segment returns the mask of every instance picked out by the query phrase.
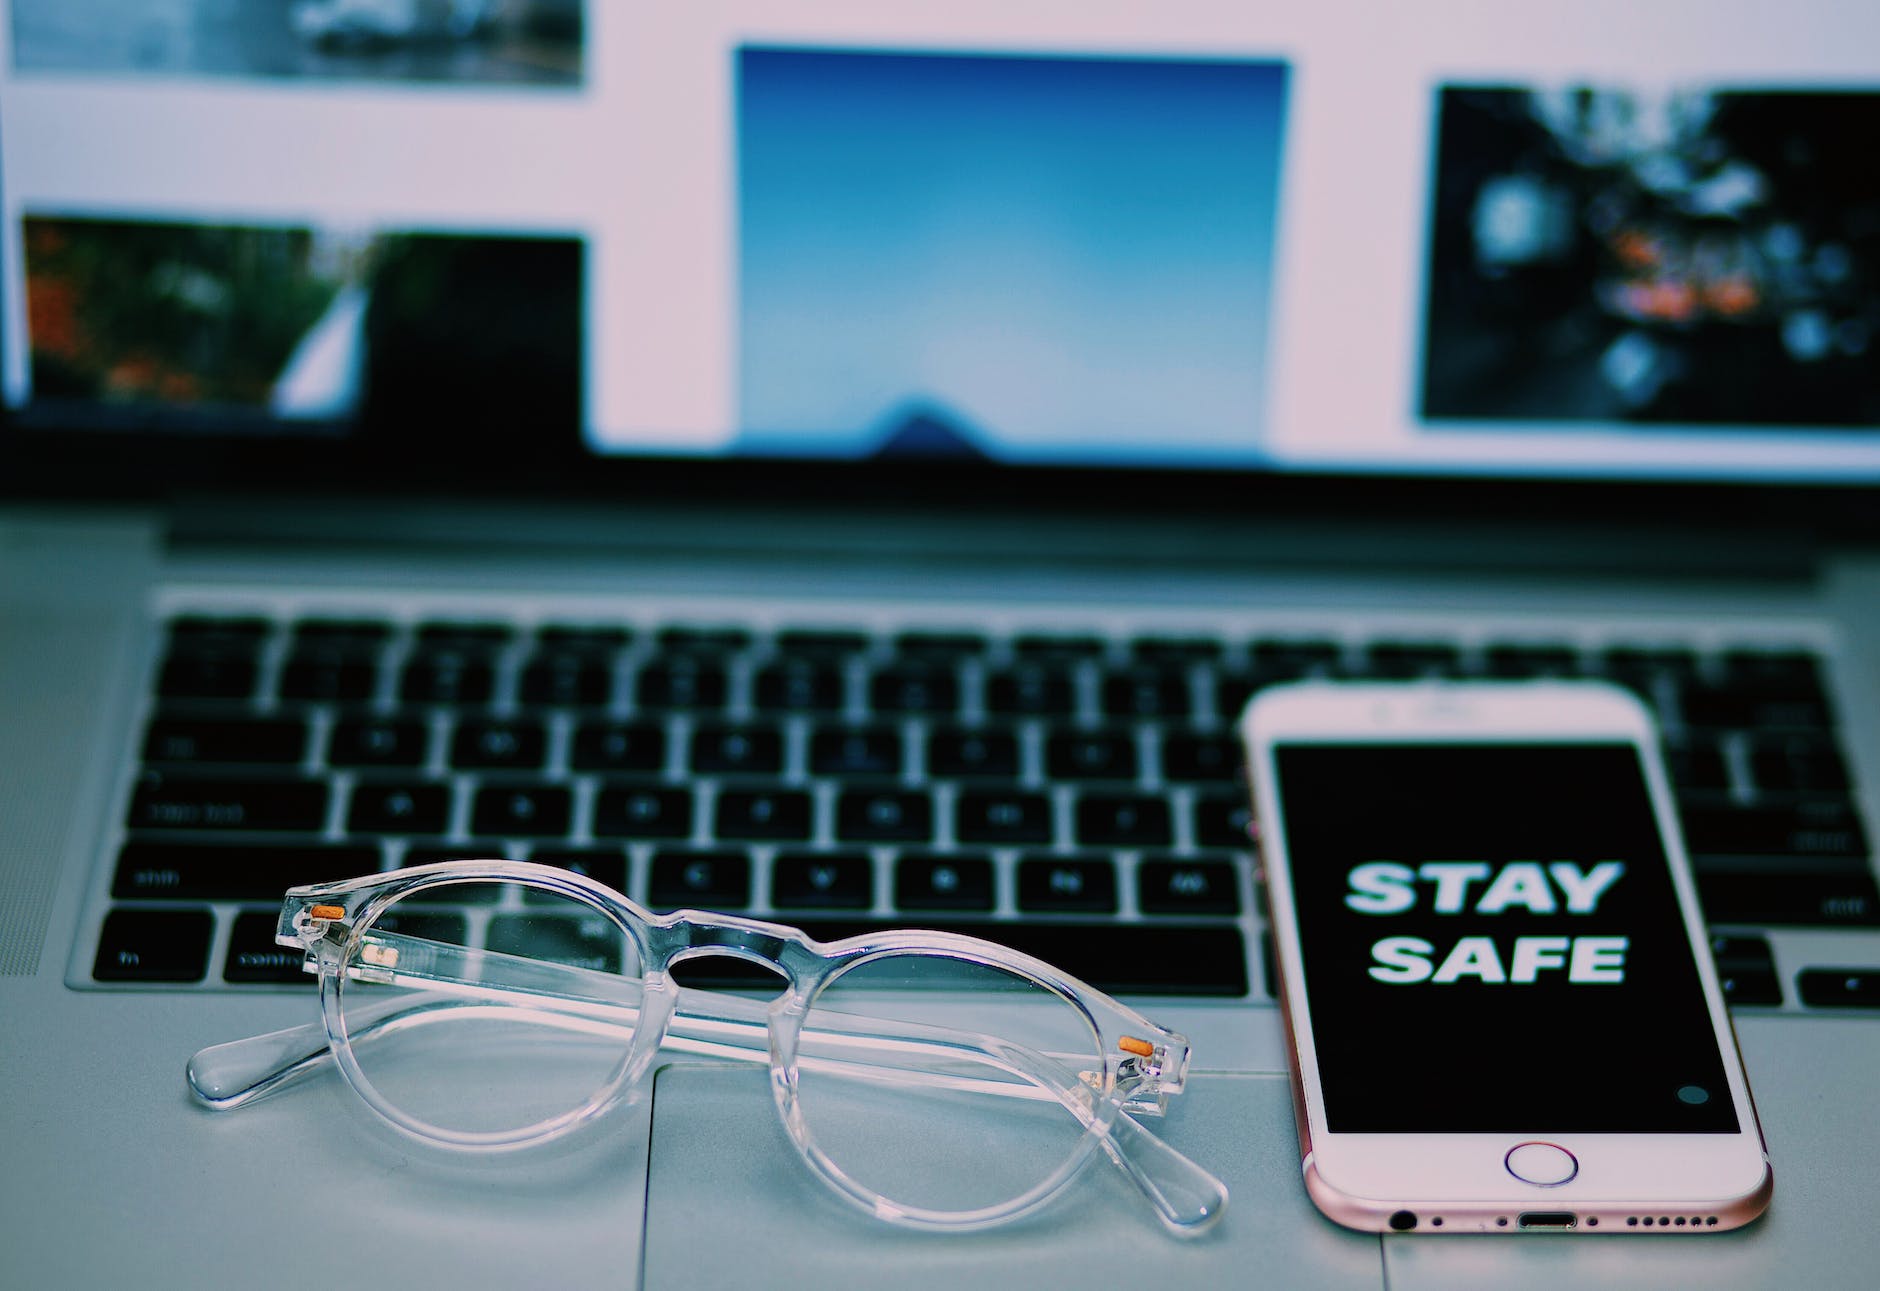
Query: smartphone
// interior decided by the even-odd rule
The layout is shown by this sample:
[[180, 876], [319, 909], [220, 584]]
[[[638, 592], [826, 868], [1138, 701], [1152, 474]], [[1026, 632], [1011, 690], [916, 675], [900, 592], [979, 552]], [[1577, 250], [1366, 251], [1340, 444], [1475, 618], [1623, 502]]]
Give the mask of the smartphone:
[[1718, 1232], [1751, 1222], [1769, 1205], [1774, 1178], [1703, 929], [1650, 714], [1626, 691], [1597, 682], [1295, 684], [1259, 693], [1242, 718], [1289, 1047], [1306, 1185], [1315, 1204], [1333, 1221], [1369, 1232]]

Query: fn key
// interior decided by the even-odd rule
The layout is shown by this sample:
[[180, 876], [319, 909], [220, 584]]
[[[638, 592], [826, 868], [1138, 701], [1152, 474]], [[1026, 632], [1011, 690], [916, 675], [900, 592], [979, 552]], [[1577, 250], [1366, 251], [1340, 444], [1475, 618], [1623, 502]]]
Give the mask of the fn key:
[[196, 982], [205, 976], [213, 924], [208, 910], [115, 910], [105, 917], [92, 974], [99, 981], [148, 982]]

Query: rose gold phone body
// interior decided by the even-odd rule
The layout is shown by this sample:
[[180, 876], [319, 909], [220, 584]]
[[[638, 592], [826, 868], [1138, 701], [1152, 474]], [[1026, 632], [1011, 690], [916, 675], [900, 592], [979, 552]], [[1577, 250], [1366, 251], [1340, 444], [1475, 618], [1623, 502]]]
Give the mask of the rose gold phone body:
[[[1279, 977], [1275, 987], [1289, 1035], [1290, 1068], [1305, 1185], [1314, 1204], [1333, 1221], [1362, 1231], [1441, 1233], [1571, 1232], [1603, 1234], [1725, 1231], [1754, 1221], [1773, 1196], [1773, 1174], [1727, 1011], [1712, 967], [1650, 715], [1631, 695], [1600, 683], [1304, 683], [1275, 688], [1258, 694], [1242, 719]], [[1328, 1130], [1307, 999], [1273, 748], [1279, 744], [1507, 743], [1514, 745], [1592, 739], [1625, 741], [1642, 750], [1648, 789], [1739, 1125], [1736, 1133], [1676, 1134], [1423, 1133], [1332, 1133]], [[1507, 1164], [1510, 1152], [1531, 1143], [1555, 1145], [1571, 1154], [1577, 1171], [1567, 1182], [1539, 1186], [1513, 1177]]]

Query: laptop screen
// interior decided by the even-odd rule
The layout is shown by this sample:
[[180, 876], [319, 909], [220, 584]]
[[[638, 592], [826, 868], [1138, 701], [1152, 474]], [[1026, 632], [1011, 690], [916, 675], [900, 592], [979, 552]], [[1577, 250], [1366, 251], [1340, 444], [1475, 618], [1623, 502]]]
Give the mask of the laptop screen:
[[926, 457], [1047, 465], [1871, 483], [1880, 470], [1880, 8], [1851, 0], [1718, 7], [1709, 0], [1521, 6], [1464, 0], [1401, 6], [1092, 3], [1088, 0], [622, 4], [592, 0], [0, 0], [0, 391], [18, 423], [178, 434], [353, 436], [366, 427], [474, 418], [569, 430], [595, 456], [810, 459]]

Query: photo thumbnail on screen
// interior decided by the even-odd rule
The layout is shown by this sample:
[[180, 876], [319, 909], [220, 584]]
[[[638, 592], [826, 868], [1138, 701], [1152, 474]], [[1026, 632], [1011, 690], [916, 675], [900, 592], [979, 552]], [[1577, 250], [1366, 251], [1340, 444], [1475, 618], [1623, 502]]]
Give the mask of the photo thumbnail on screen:
[[23, 72], [131, 72], [188, 75], [397, 80], [477, 84], [576, 86], [583, 80], [584, 0], [221, 0], [12, 0], [15, 65]]
[[1880, 92], [1664, 88], [1451, 88], [1440, 90], [1421, 411], [1426, 419], [1871, 428], [1880, 425], [1880, 116]]
[[739, 420], [747, 450], [843, 454], [985, 455], [1030, 460], [1078, 456], [1248, 459], [1259, 451], [1266, 392], [1275, 228], [1288, 69], [1279, 61], [746, 46], [737, 52]]
[[577, 427], [581, 402], [581, 290], [584, 249], [579, 239], [325, 228], [208, 225], [30, 216], [24, 222], [27, 324], [33, 406], [88, 410], [104, 420], [134, 424], [175, 422], [232, 429], [275, 423], [393, 426], [415, 419], [459, 419], [470, 428], [508, 417], [530, 426]]

